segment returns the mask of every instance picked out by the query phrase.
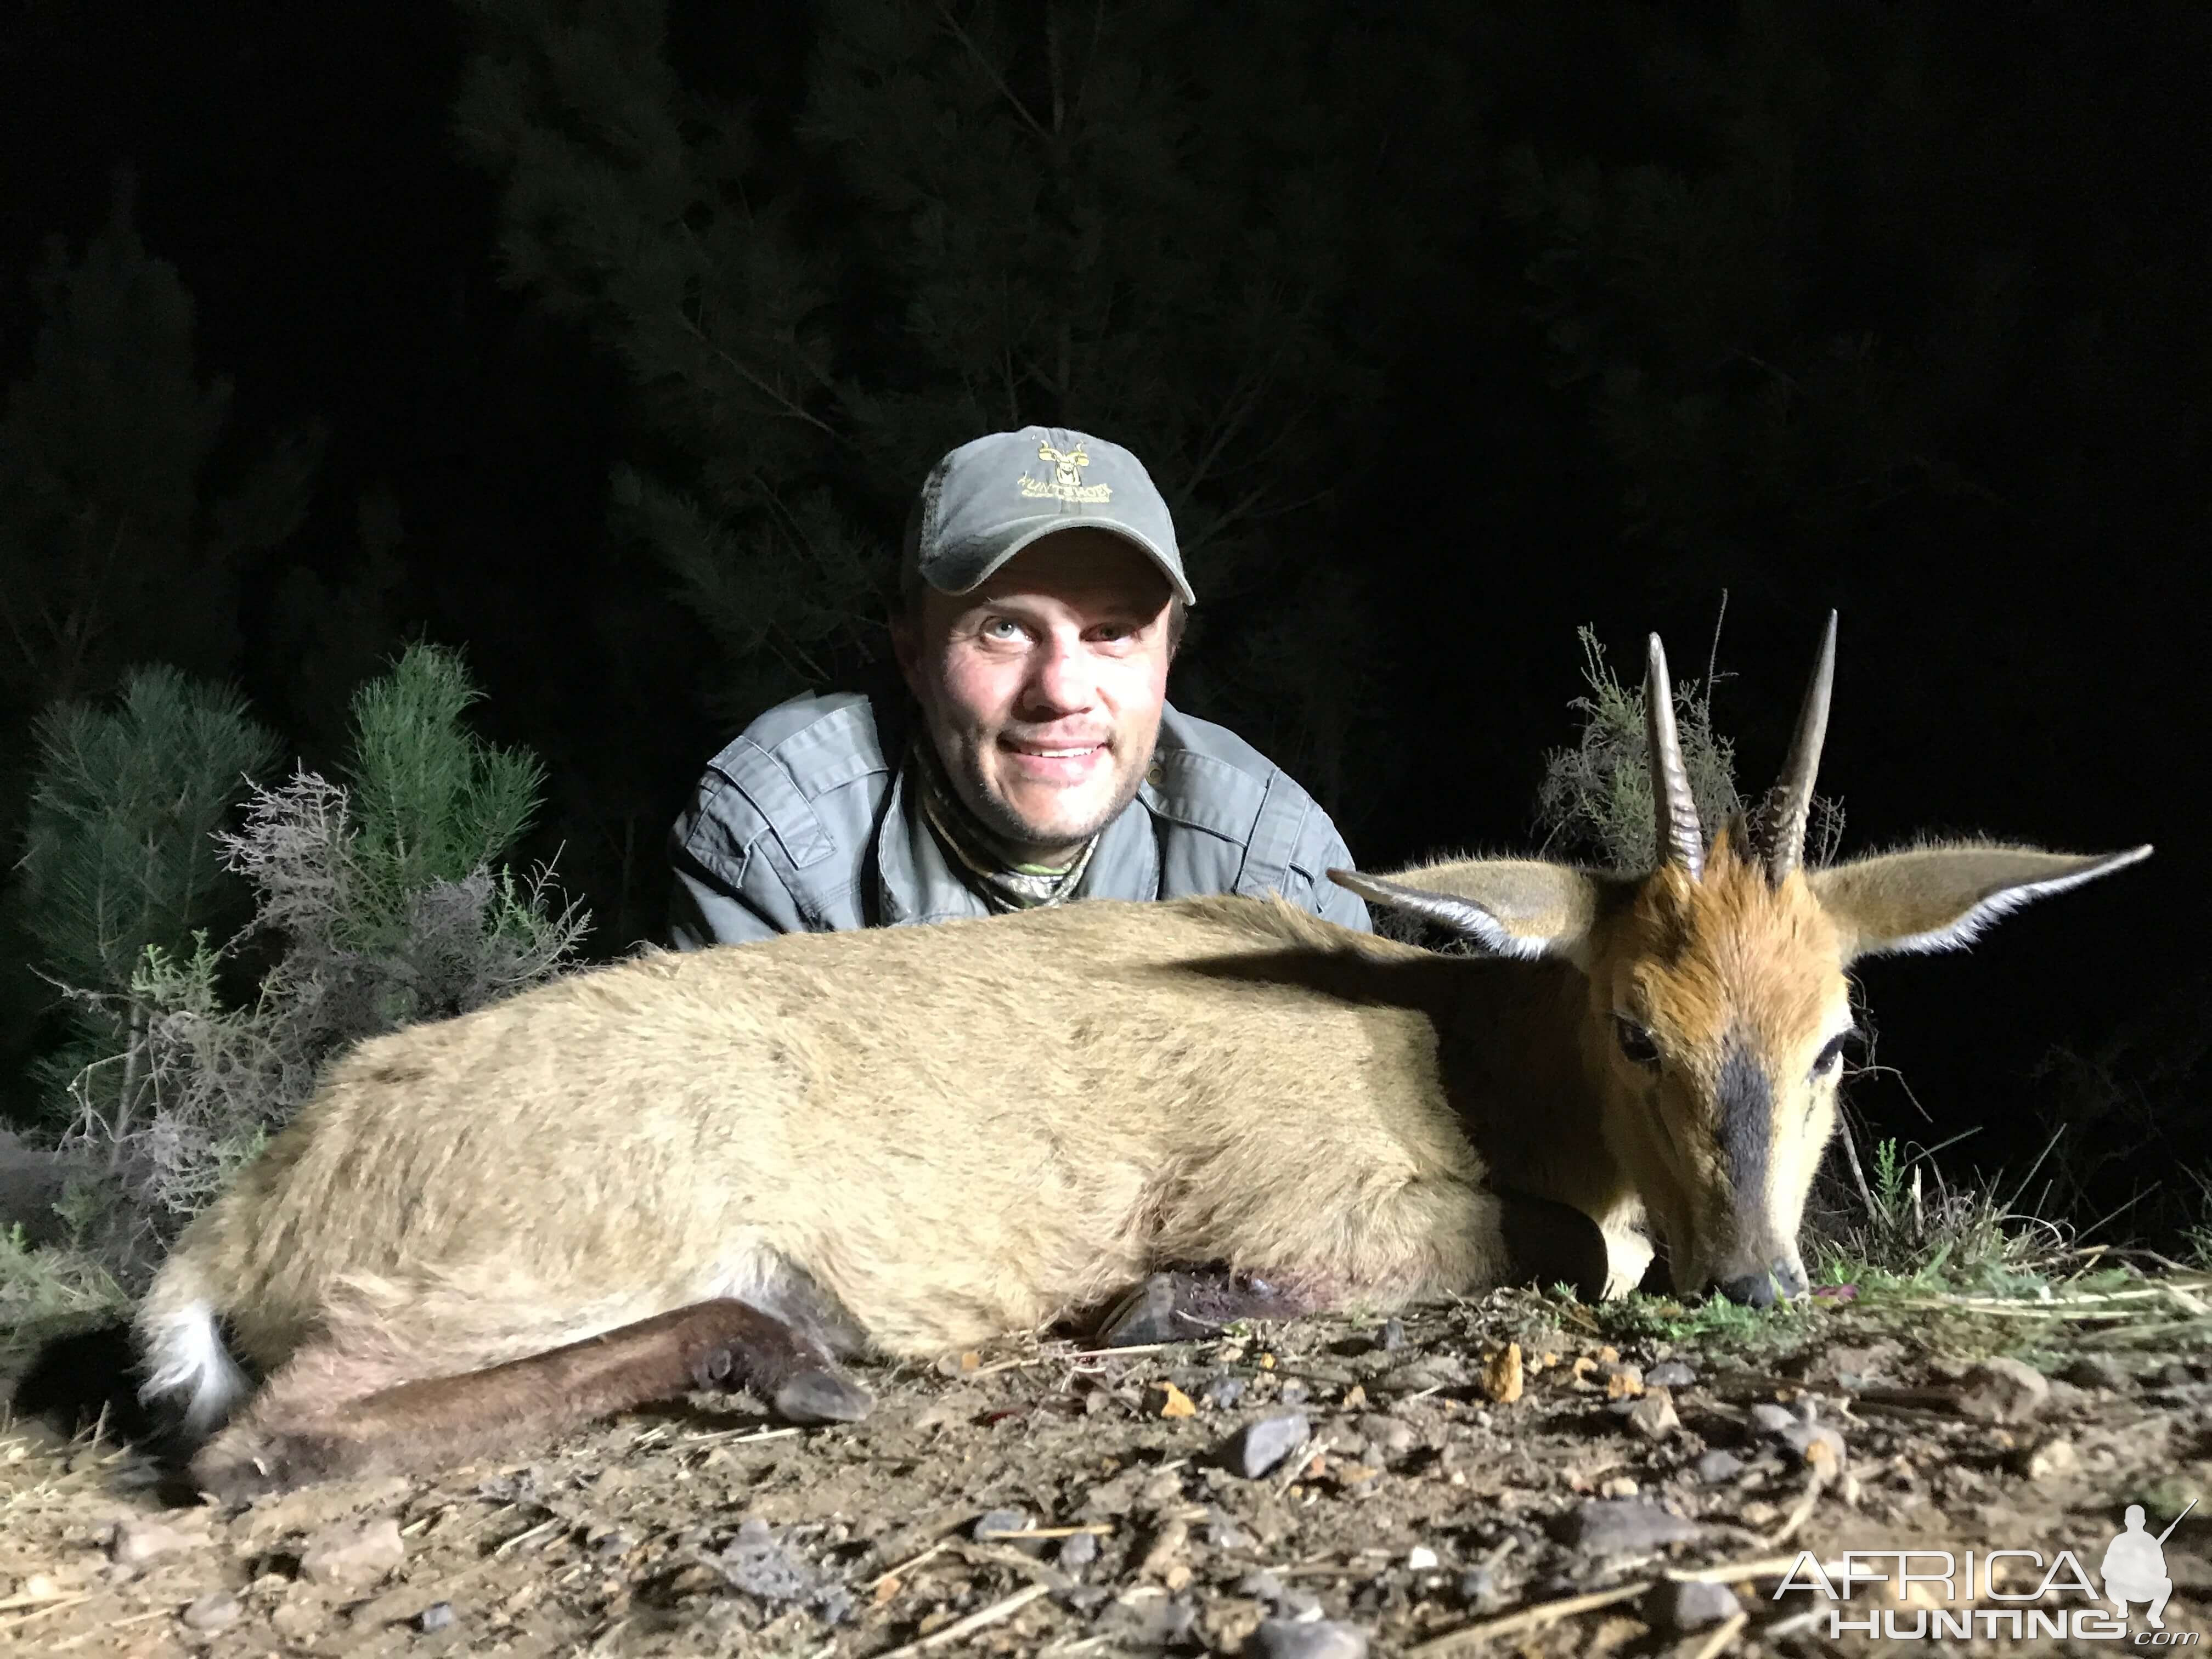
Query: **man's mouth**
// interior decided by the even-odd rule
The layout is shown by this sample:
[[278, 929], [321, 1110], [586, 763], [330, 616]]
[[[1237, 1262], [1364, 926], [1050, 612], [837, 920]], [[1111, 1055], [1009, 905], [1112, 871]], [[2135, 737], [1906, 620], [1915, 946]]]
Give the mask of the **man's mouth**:
[[1068, 783], [1083, 781], [1107, 755], [1109, 745], [1103, 741], [1048, 744], [1002, 737], [999, 745], [1011, 758], [1018, 775], [1042, 782]]

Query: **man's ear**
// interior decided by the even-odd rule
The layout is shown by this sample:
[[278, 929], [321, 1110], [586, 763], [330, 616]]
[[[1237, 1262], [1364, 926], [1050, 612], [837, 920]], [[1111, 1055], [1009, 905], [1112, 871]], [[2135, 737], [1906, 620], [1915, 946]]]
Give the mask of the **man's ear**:
[[919, 700], [922, 699], [921, 665], [921, 634], [917, 614], [919, 605], [904, 605], [891, 617], [890, 629], [895, 660], [909, 692]]
[[1437, 864], [1383, 878], [1332, 868], [1328, 877], [1370, 902], [1438, 924], [1500, 956], [1528, 958], [1553, 956], [1583, 963], [1604, 891], [1600, 880], [1568, 866], [1531, 860], [1474, 860]]
[[2037, 898], [2066, 890], [2147, 858], [2153, 849], [2148, 845], [2102, 855], [2062, 854], [2020, 847], [1958, 845], [1926, 847], [1873, 856], [1807, 873], [1813, 891], [1834, 921], [1844, 940], [1845, 960], [1874, 954], [1929, 952], [1965, 947], [1991, 921]]

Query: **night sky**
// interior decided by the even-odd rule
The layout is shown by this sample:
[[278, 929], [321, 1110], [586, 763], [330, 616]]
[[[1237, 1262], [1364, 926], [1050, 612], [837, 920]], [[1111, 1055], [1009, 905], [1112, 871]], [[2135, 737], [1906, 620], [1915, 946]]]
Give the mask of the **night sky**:
[[[1983, 1144], [2016, 1156], [2036, 1060], [2054, 1042], [2089, 1049], [2121, 1034], [2191, 1066], [2203, 1046], [2205, 605], [2212, 510], [2212, 23], [2201, 6], [1949, 6], [1929, 28], [1926, 76], [1986, 119], [1901, 179], [1855, 159], [1848, 137], [1797, 157], [1799, 192], [1824, 212], [1808, 308], [1833, 313], [1839, 335], [1915, 316], [1934, 274], [1901, 256], [1912, 215], [1984, 214], [2025, 264], [2028, 336], [2109, 340], [2110, 385], [2020, 366], [1948, 452], [1972, 471], [1976, 491], [1905, 491], [1825, 547], [1770, 535], [1691, 557], [1638, 532], [1621, 471], [1593, 434], [1588, 388], [1558, 373], [1523, 229], [1453, 155], [1419, 155], [1453, 258], [1374, 301], [1419, 318], [1388, 374], [1373, 459], [1316, 514], [1368, 599], [1364, 650], [1384, 684], [1383, 719], [1365, 738], [1394, 751], [1395, 781], [1366, 800], [1332, 802], [1363, 865], [1382, 868], [1445, 848], [1525, 846], [1543, 751], [1571, 736], [1578, 623], [1594, 623], [1617, 663], [1633, 663], [1647, 629], [1701, 667], [1722, 588], [1729, 590], [1717, 724], [1736, 737], [1742, 781], [1758, 788], [1777, 763], [1823, 612], [1841, 611], [1839, 676], [1822, 781], [1847, 809], [1847, 851], [1962, 830], [2087, 850], [2155, 842], [2153, 863], [2011, 918], [1966, 957], [1869, 963], [1863, 970], [1881, 1045], [1933, 1122], [1884, 1079], [1862, 1079], [1856, 1097], [1881, 1123], [1923, 1140], [1984, 1125]], [[500, 281], [497, 185], [459, 154], [451, 116], [470, 39], [462, 15], [441, 5], [239, 3], [211, 9], [30, 0], [0, 28], [8, 186], [0, 195], [0, 379], [23, 374], [38, 314], [28, 278], [47, 234], [80, 246], [104, 220], [115, 168], [134, 170], [138, 231], [197, 299], [202, 370], [234, 379], [240, 432], [323, 421], [331, 434], [314, 513], [247, 582], [238, 677], [259, 710], [310, 763], [327, 763], [337, 731], [276, 619], [275, 593], [290, 569], [345, 577], [362, 492], [391, 491], [407, 531], [388, 647], [415, 635], [462, 646], [488, 691], [484, 727], [547, 758], [555, 811], [592, 757], [622, 749], [629, 769], [590, 771], [591, 786], [633, 791], [646, 862], [702, 765], [736, 728], [701, 696], [713, 652], [651, 559], [607, 534], [607, 474], [636, 451], [620, 367]], [[1622, 9], [1590, 7], [1553, 32], [1458, 32], [1486, 130], [1619, 162], [1645, 155], [1694, 167], [1695, 143], [1644, 124], [1612, 94], [1635, 50]], [[692, 80], [787, 124], [809, 61], [805, 8], [731, 6], [677, 19]], [[597, 890], [605, 952], [658, 932], [658, 878], [609, 883], [614, 852], [570, 843], [562, 865]], [[2206, 1123], [2175, 1121], [2174, 1147], [2208, 1152]], [[1717, 35], [1738, 27], [1735, 8], [1703, 9]]]

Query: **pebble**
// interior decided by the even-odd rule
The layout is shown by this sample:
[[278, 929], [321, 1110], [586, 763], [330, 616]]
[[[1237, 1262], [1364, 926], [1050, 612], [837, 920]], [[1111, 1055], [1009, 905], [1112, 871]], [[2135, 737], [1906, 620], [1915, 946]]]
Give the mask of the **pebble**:
[[1799, 1425], [1799, 1418], [1785, 1407], [1770, 1402], [1761, 1402], [1750, 1407], [1748, 1415], [1753, 1429], [1770, 1435], [1781, 1435]]
[[1242, 1401], [1247, 1388], [1246, 1378], [1232, 1374], [1224, 1374], [1208, 1380], [1201, 1388], [1201, 1396], [1205, 1402], [1217, 1409], [1231, 1409]]
[[986, 1512], [973, 1523], [970, 1536], [975, 1542], [1002, 1543], [1012, 1540], [986, 1536], [991, 1534], [1014, 1533], [1030, 1530], [1033, 1523], [1023, 1510], [1002, 1507]]
[[1413, 1425], [1396, 1418], [1376, 1414], [1359, 1418], [1357, 1425], [1358, 1432], [1380, 1453], [1389, 1455], [1401, 1455], [1413, 1449], [1420, 1437]]
[[1641, 1489], [1633, 1476], [1620, 1475], [1607, 1479], [1601, 1485], [1599, 1489], [1601, 1497], [1610, 1499], [1631, 1498], [1637, 1496]]
[[1425, 1546], [1415, 1546], [1408, 1553], [1404, 1564], [1409, 1571], [1419, 1572], [1434, 1571], [1439, 1565], [1439, 1557], [1433, 1549]]
[[2082, 1355], [2073, 1359], [2057, 1374], [2061, 1380], [2079, 1388], [2120, 1391], [2128, 1388], [2130, 1379], [2125, 1370], [2108, 1358], [2099, 1355]]
[[1462, 1572], [1457, 1581], [1456, 1589], [1461, 1601], [1477, 1612], [1487, 1611], [1500, 1604], [1503, 1599], [1495, 1572], [1488, 1567], [1475, 1567]]
[[1242, 1549], [1249, 1547], [1252, 1540], [1237, 1524], [1233, 1518], [1218, 1508], [1209, 1508], [1206, 1517], [1206, 1542], [1209, 1547], [1218, 1549]]
[[1815, 1424], [1796, 1424], [1783, 1432], [1779, 1438], [1798, 1454], [1804, 1463], [1813, 1464], [1823, 1462], [1825, 1455], [1814, 1449], [1824, 1444], [1833, 1459], [1827, 1472], [1832, 1473], [1842, 1467], [1847, 1450], [1844, 1437], [1833, 1429]]
[[2022, 1461], [2022, 1471], [2032, 1481], [2043, 1482], [2077, 1471], [2081, 1465], [2080, 1455], [2070, 1441], [2062, 1437], [2046, 1441], [2030, 1450]]
[[1613, 1554], [1648, 1553], [1696, 1535], [1693, 1524], [1646, 1500], [1586, 1500], [1567, 1513], [1563, 1529], [1565, 1542], [1593, 1553]]
[[1285, 1585], [1273, 1573], [1261, 1571], [1247, 1574], [1235, 1584], [1235, 1593], [1240, 1596], [1270, 1605], [1280, 1602], [1285, 1595]]
[[1369, 1650], [1368, 1632], [1356, 1626], [1328, 1621], [1296, 1622], [1277, 1619], [1262, 1621], [1245, 1651], [1271, 1659], [1364, 1659]]
[[1245, 1478], [1255, 1480], [1263, 1477], [1310, 1437], [1310, 1421], [1303, 1413], [1291, 1413], [1269, 1416], [1249, 1425], [1224, 1446], [1224, 1455], [1228, 1467]]
[[145, 1518], [132, 1518], [118, 1522], [109, 1544], [110, 1559], [120, 1565], [135, 1566], [176, 1551], [204, 1544], [209, 1541], [204, 1534], [184, 1532], [161, 1521]]
[[1647, 1386], [1673, 1389], [1692, 1386], [1697, 1382], [1697, 1373], [1689, 1366], [1678, 1360], [1668, 1360], [1654, 1366], [1644, 1376]]
[[1310, 1390], [1308, 1384], [1301, 1379], [1291, 1378], [1282, 1382], [1278, 1391], [1278, 1398], [1280, 1403], [1287, 1406], [1303, 1403], [1309, 1398]]
[[1066, 1571], [1078, 1571], [1088, 1567], [1097, 1559], [1100, 1547], [1098, 1535], [1090, 1532], [1079, 1532], [1072, 1534], [1061, 1540], [1056, 1557], [1057, 1565]]
[[1380, 1345], [1383, 1352], [1395, 1352], [1402, 1349], [1406, 1343], [1406, 1330], [1402, 1320], [1395, 1317], [1386, 1321], [1382, 1329]]
[[210, 1632], [228, 1628], [242, 1615], [244, 1609], [240, 1598], [230, 1590], [218, 1589], [201, 1595], [185, 1607], [180, 1616], [184, 1625], [192, 1630]]
[[418, 1631], [423, 1633], [430, 1633], [447, 1628], [456, 1622], [456, 1613], [450, 1601], [440, 1601], [423, 1608], [416, 1617], [415, 1623]]
[[1971, 1369], [1961, 1380], [1957, 1402], [1959, 1411], [1969, 1417], [2001, 1425], [2019, 1424], [2038, 1416], [2049, 1399], [2050, 1383], [2042, 1375], [2018, 1360], [2002, 1358], [1984, 1361]]
[[1635, 1401], [1626, 1416], [1630, 1427], [1638, 1434], [1655, 1440], [1662, 1438], [1680, 1427], [1680, 1419], [1667, 1390], [1662, 1389], [1650, 1390]]
[[373, 1580], [404, 1564], [406, 1551], [396, 1519], [388, 1516], [364, 1522], [343, 1522], [327, 1527], [310, 1536], [300, 1554], [300, 1576], [316, 1584], [337, 1584]]
[[1731, 1480], [1741, 1473], [1745, 1466], [1741, 1459], [1724, 1450], [1713, 1449], [1699, 1456], [1692, 1467], [1697, 1478], [1702, 1484], [1717, 1485]]
[[1694, 1632], [1732, 1618], [1741, 1611], [1741, 1603], [1733, 1591], [1725, 1584], [1690, 1582], [1663, 1582], [1644, 1597], [1641, 1609], [1647, 1621], [1663, 1632], [1674, 1633]]

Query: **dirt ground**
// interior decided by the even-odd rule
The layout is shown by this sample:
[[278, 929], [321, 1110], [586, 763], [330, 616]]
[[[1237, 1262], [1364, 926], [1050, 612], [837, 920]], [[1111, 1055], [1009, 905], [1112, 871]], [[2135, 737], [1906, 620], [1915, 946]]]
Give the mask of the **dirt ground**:
[[[183, 1504], [137, 1451], [16, 1421], [0, 1432], [0, 1651], [45, 1654], [999, 1655], [1121, 1653], [1704, 1655], [1869, 1651], [1864, 1635], [1829, 1636], [1830, 1604], [1815, 1588], [1774, 1593], [1797, 1550], [1832, 1564], [1844, 1550], [2019, 1550], [1965, 1589], [1861, 1585], [1844, 1616], [1978, 1604], [2001, 1614], [2066, 1549], [2094, 1576], [2129, 1504], [2145, 1504], [2154, 1534], [2212, 1482], [2212, 1366], [2184, 1353], [2094, 1346], [2100, 1325], [1969, 1324], [1850, 1306], [1795, 1317], [1751, 1358], [1623, 1331], [1591, 1310], [1522, 1292], [1403, 1316], [1258, 1327], [1205, 1342], [1100, 1356], [1066, 1343], [1019, 1343], [867, 1378], [879, 1404], [863, 1425], [797, 1431], [711, 1395], [658, 1415], [629, 1416], [514, 1464], [302, 1491], [231, 1513]], [[2165, 1540], [2169, 1633], [2212, 1626], [2212, 1520], [2200, 1506]], [[2010, 1636], [2001, 1617], [1994, 1637], [1899, 1643], [1898, 1652], [2112, 1651], [2116, 1642]], [[2027, 1328], [2053, 1382], [2007, 1363], [1971, 1367]], [[1309, 1435], [1265, 1471], [1267, 1441], [1296, 1437], [1295, 1413]], [[2028, 1607], [2088, 1606], [2061, 1591]], [[2148, 1631], [2137, 1605], [2123, 1647]]]

